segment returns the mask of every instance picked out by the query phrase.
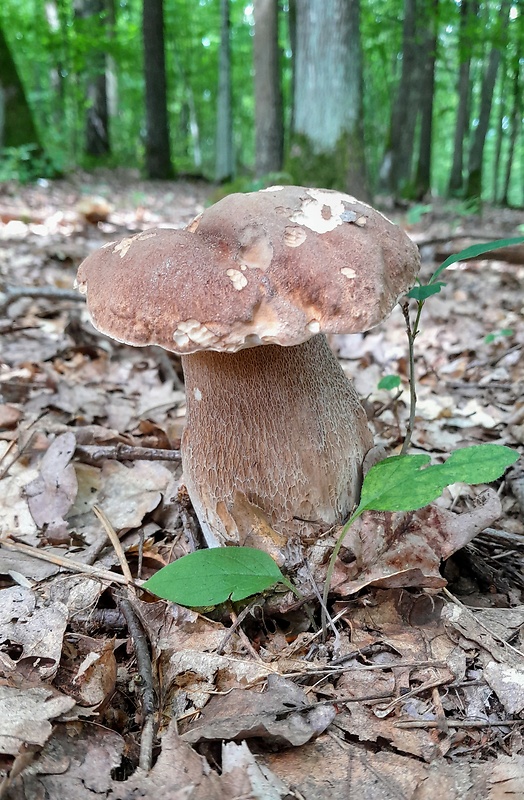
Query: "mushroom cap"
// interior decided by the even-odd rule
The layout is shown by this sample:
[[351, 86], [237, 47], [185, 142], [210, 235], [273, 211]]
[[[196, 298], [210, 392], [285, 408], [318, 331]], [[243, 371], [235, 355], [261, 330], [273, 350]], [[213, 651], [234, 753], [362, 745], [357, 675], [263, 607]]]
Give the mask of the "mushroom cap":
[[196, 218], [184, 230], [152, 229], [106, 246], [90, 255], [79, 267], [77, 285], [85, 294], [94, 326], [115, 339], [137, 346], [156, 344], [177, 353], [188, 354], [202, 350], [232, 352], [261, 344], [298, 345], [318, 333], [351, 333], [365, 331], [381, 322], [390, 312], [399, 298], [413, 286], [420, 263], [419, 250], [402, 229], [370, 206], [346, 194], [332, 190], [287, 186], [246, 194], [229, 195]]

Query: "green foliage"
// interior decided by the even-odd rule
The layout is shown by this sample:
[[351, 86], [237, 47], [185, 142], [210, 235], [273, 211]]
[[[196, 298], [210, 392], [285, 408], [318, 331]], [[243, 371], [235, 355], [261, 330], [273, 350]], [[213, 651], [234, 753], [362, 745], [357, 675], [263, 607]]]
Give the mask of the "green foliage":
[[370, 469], [363, 482], [360, 502], [350, 521], [351, 523], [366, 510], [385, 511], [412, 511], [426, 506], [438, 497], [446, 486], [459, 481], [471, 484], [488, 483], [500, 477], [506, 469], [518, 459], [518, 453], [504, 446], [487, 444], [463, 448], [452, 453], [444, 464], [428, 466], [431, 457], [424, 455], [393, 456], [382, 461]]
[[38, 144], [27, 144], [16, 147], [6, 147], [0, 150], [0, 182], [15, 181], [26, 183], [45, 177], [56, 177], [58, 172], [47, 156], [42, 154]]
[[255, 192], [268, 187], [278, 185], [291, 185], [293, 181], [292, 177], [288, 173], [282, 172], [272, 172], [259, 177], [248, 175], [239, 176], [232, 181], [221, 184], [211, 195], [209, 199], [209, 205], [214, 204], [228, 195], [235, 193], [244, 193]]
[[229, 547], [201, 550], [187, 555], [161, 569], [143, 584], [144, 588], [159, 597], [190, 607], [213, 607], [229, 600], [238, 601], [255, 594], [259, 593], [280, 582], [292, 589], [291, 585], [270, 556], [261, 550], [245, 547]]
[[513, 335], [515, 330], [507, 328], [505, 328], [486, 335], [484, 338], [484, 342], [487, 344], [500, 341], [500, 340]]
[[406, 216], [407, 223], [410, 225], [418, 224], [424, 216], [432, 211], [432, 204], [416, 204], [410, 208]]
[[416, 300], [422, 305], [427, 298], [434, 294], [438, 293], [445, 284], [437, 280], [446, 268], [458, 262], [477, 257], [485, 253], [491, 252], [501, 248], [519, 244], [524, 242], [524, 237], [514, 237], [473, 245], [455, 254], [450, 255], [437, 269], [433, 274], [427, 285], [420, 284], [408, 292], [407, 296]]
[[396, 375], [387, 375], [380, 380], [378, 384], [378, 389], [392, 390], [398, 388], [401, 384], [401, 380], [400, 376]]

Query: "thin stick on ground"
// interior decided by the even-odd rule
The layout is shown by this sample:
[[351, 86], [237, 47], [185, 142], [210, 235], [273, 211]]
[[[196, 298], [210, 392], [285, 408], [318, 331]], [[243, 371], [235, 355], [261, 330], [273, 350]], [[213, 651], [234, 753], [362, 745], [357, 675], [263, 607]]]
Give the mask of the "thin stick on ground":
[[138, 671], [141, 681], [141, 698], [143, 721], [140, 742], [139, 767], [148, 772], [152, 766], [152, 757], [154, 740], [156, 732], [155, 715], [155, 697], [152, 667], [147, 638], [144, 629], [133, 608], [131, 600], [127, 598], [117, 598], [118, 604], [126, 621], [129, 633], [132, 640], [136, 658]]
[[[101, 580], [110, 583], [118, 583], [126, 586], [130, 585], [130, 581], [124, 576], [101, 568], [73, 560], [69, 557], [64, 557], [33, 547], [15, 541], [9, 538], [1, 538], [0, 545], [9, 551], [19, 552], [32, 557], [55, 565], [73, 572], [83, 573], [96, 580]], [[132, 580], [131, 583], [135, 588], [141, 588], [139, 584]]]

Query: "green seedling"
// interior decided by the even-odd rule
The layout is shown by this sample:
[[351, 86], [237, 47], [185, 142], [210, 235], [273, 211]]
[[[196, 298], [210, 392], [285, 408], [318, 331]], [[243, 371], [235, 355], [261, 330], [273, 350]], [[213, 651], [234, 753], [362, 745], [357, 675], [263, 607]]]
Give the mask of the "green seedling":
[[500, 341], [505, 338], [510, 337], [514, 334], [514, 330], [509, 328], [505, 328], [488, 334], [484, 337], [484, 342], [487, 344]]
[[401, 384], [401, 380], [400, 376], [396, 375], [387, 375], [382, 378], [379, 382], [377, 386], [378, 389], [384, 389], [390, 391], [399, 388]]

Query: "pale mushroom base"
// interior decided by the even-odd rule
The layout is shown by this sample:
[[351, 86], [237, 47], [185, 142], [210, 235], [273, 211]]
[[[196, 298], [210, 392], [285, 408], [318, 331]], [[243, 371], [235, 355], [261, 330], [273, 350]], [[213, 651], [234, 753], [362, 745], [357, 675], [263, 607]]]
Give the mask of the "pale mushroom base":
[[301, 561], [306, 545], [314, 543], [320, 534], [347, 517], [358, 498], [362, 477], [362, 461], [373, 443], [366, 416], [351, 382], [346, 377], [323, 335], [319, 334], [302, 344], [290, 347], [269, 345], [251, 348], [234, 353], [203, 352], [182, 357], [187, 397], [187, 424], [182, 443], [184, 479], [208, 546], [248, 545], [267, 550], [281, 563], [291, 566]]

